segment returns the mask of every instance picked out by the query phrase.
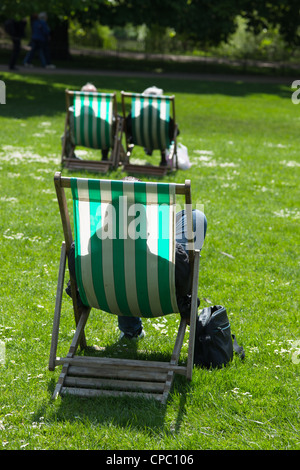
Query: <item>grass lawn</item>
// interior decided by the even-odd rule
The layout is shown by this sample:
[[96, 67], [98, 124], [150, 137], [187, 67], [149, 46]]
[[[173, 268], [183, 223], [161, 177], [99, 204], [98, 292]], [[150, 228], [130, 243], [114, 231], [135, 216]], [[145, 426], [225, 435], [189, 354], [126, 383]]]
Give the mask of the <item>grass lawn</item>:
[[[165, 181], [183, 182], [187, 178], [191, 179], [193, 204], [203, 204], [208, 221], [207, 235], [202, 253], [199, 292], [202, 307], [219, 303], [226, 307], [234, 332], [247, 353], [243, 363], [236, 356], [230, 365], [220, 370], [195, 369], [191, 384], [177, 376], [166, 406], [151, 401], [108, 398], [84, 399], [69, 397], [50, 400], [60, 371], [48, 372], [48, 363], [60, 250], [63, 237], [53, 181], [54, 172], [60, 168], [61, 139], [65, 115], [65, 88], [78, 88], [87, 81], [86, 76], [4, 74], [0, 77], [6, 82], [7, 104], [0, 107], [0, 182], [1, 192], [0, 339], [2, 343], [2, 363], [0, 367], [0, 449], [80, 449], [189, 450], [208, 449], [221, 450], [300, 449], [299, 344], [299, 228], [300, 224], [299, 189], [300, 164], [299, 155], [299, 108], [291, 102], [291, 88], [283, 85], [234, 82], [216, 82], [157, 78], [154, 84], [153, 79], [129, 77], [88, 77], [101, 91], [117, 91], [120, 105], [120, 90], [141, 92], [148, 86], [155, 85], [176, 96], [176, 114], [180, 129], [179, 141], [187, 146], [192, 168], [165, 176]], [[138, 346], [152, 355], [160, 348], [165, 355], [170, 352], [178, 317], [171, 315], [162, 319], [144, 321], [146, 336]], [[115, 316], [93, 311], [87, 331], [88, 344], [114, 345], [119, 338]], [[74, 328], [70, 301], [65, 294], [58, 355], [66, 354]], [[119, 170], [106, 175], [110, 178], [121, 178], [125, 175]]]

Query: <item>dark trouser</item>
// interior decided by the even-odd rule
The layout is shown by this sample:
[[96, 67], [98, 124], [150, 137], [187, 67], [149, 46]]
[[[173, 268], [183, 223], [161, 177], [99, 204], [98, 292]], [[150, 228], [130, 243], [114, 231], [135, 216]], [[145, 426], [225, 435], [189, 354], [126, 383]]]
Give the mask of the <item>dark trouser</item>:
[[19, 38], [15, 38], [13, 39], [12, 40], [13, 44], [13, 48], [11, 57], [10, 59], [9, 68], [12, 69], [15, 67], [20, 51], [21, 44], [21, 40]]

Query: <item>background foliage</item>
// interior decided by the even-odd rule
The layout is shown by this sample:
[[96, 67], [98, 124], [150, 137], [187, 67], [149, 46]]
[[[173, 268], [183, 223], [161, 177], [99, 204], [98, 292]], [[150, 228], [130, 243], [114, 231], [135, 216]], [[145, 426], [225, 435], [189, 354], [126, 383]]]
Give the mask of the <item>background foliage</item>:
[[241, 14], [247, 21], [248, 27], [258, 32], [267, 27], [278, 27], [285, 41], [289, 44], [299, 44], [299, 33], [298, 29], [300, 16], [299, 9], [299, 2], [295, 0], [272, 0], [265, 2], [257, 0], [239, 0], [235, 2], [228, 0], [221, 0], [216, 3], [204, 0], [148, 0], [141, 2], [137, 0], [84, 0], [62, 0], [58, 1], [32, 0], [24, 2], [17, 0], [2, 0], [0, 8], [0, 17], [3, 18], [28, 16], [35, 12], [47, 11], [53, 23], [60, 21], [67, 21], [75, 18], [81, 23], [90, 25], [96, 21], [108, 26], [123, 26], [129, 23], [136, 25], [146, 24], [151, 27], [169, 27], [174, 29], [177, 34], [199, 41], [203, 45], [216, 45], [228, 38], [236, 29], [236, 17]]

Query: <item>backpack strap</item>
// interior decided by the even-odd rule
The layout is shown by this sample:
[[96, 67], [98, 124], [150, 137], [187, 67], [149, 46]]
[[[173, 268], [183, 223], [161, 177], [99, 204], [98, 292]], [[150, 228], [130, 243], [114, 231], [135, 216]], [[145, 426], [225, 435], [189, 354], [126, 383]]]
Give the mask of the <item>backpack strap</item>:
[[245, 353], [243, 347], [238, 345], [235, 335], [232, 335], [233, 343], [233, 348], [235, 353], [239, 355], [241, 359], [244, 359], [245, 357]]

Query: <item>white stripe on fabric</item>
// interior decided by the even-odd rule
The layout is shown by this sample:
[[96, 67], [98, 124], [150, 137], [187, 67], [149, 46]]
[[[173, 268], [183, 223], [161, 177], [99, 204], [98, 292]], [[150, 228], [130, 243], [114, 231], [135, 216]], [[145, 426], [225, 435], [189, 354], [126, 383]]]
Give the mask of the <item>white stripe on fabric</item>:
[[99, 308], [98, 302], [94, 290], [93, 284], [92, 267], [91, 246], [90, 239], [91, 235], [90, 230], [90, 208], [88, 184], [88, 180], [83, 179], [77, 180], [78, 196], [78, 209], [80, 233], [80, 248], [81, 274], [83, 287], [86, 294], [86, 297], [89, 305], [94, 307]]
[[137, 97], [134, 102], [134, 120], [132, 123], [135, 127], [136, 139], [137, 143], [140, 143], [141, 141], [141, 117], [141, 103], [139, 99]]
[[173, 203], [170, 207], [169, 229], [170, 233], [170, 243], [169, 248], [170, 252], [169, 254], [169, 258], [172, 263], [171, 268], [169, 272], [170, 278], [169, 277], [170, 288], [171, 302], [174, 313], [179, 311], [177, 304], [176, 294], [175, 277], [175, 250], [176, 246], [175, 233], [176, 221], [175, 190], [174, 186], [170, 185], [170, 191], [174, 191], [174, 194], [170, 194], [170, 199], [173, 198]]
[[75, 136], [76, 134], [76, 143], [80, 142], [80, 120], [81, 102], [80, 97], [75, 95], [74, 104], [74, 121], [76, 129]]
[[110, 99], [109, 106], [109, 110], [108, 115], [106, 119], [107, 121], [108, 119], [109, 127], [109, 142], [107, 142], [108, 145], [112, 145], [112, 132], [113, 114], [113, 101], [114, 100]]
[[[140, 310], [137, 293], [136, 284], [135, 257], [135, 240], [128, 236], [128, 226], [126, 223], [126, 233], [124, 233], [124, 267], [125, 283], [126, 293], [128, 305], [132, 314], [136, 316], [140, 314]], [[126, 219], [128, 213], [129, 205], [134, 204], [134, 182], [127, 182], [123, 187], [123, 194], [127, 199], [127, 205], [124, 204], [124, 213], [126, 210]], [[125, 218], [125, 213], [122, 217]]]
[[166, 111], [167, 107], [167, 103], [166, 100], [161, 100], [160, 115], [160, 128], [161, 144], [162, 148], [166, 148], [167, 146], [165, 135], [166, 123], [166, 118], [167, 114]]
[[103, 148], [105, 146], [103, 145], [106, 141], [105, 132], [106, 111], [106, 100], [105, 98], [103, 99], [102, 97], [100, 104], [100, 124], [101, 142]]

